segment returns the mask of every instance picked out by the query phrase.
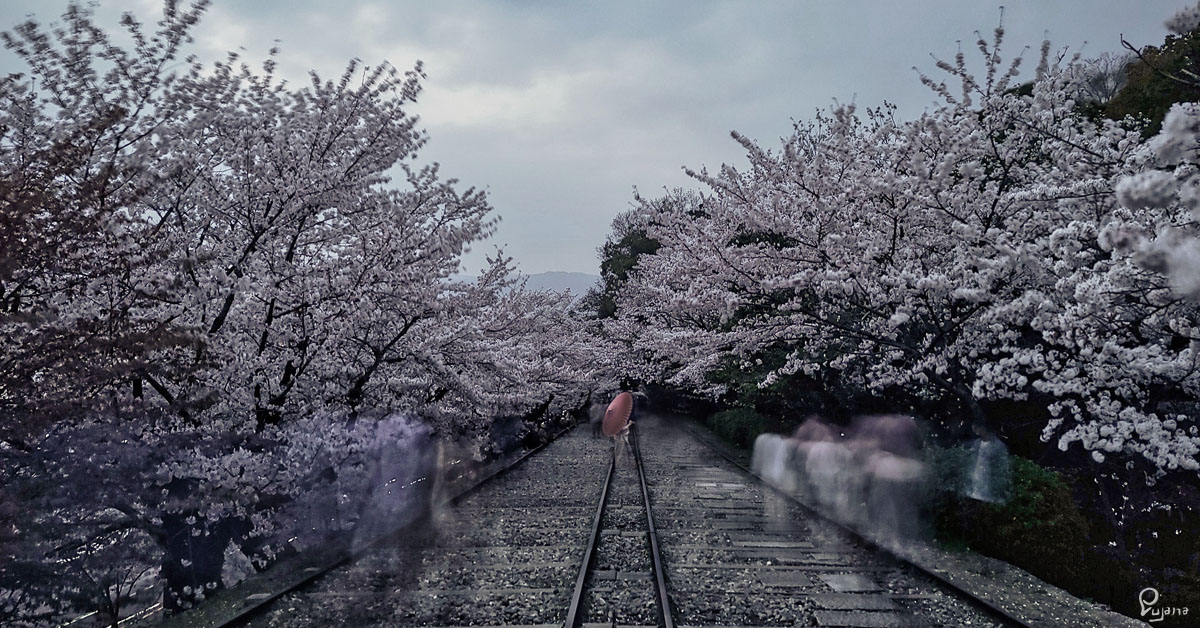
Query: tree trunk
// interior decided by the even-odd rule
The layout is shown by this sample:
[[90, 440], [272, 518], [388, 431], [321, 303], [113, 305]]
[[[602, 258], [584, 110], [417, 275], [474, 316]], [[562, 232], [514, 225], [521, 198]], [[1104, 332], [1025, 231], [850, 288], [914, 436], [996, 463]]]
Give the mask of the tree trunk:
[[[166, 536], [162, 566], [162, 572], [165, 583], [163, 602], [166, 613], [173, 614], [192, 607], [213, 592], [222, 588], [222, 573], [225, 549], [231, 540], [238, 539], [250, 529], [250, 524], [243, 519], [229, 518], [210, 523], [194, 511], [186, 510], [178, 513], [165, 514], [162, 518]], [[176, 479], [167, 485], [168, 499], [184, 501], [196, 488], [198, 480]], [[194, 523], [188, 523], [188, 519], [193, 517]]]

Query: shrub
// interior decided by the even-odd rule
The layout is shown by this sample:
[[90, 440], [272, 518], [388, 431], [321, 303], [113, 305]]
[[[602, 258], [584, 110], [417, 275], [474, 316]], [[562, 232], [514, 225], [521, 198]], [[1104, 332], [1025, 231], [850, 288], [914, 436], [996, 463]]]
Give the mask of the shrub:
[[756, 437], [765, 431], [765, 418], [750, 408], [735, 408], [719, 412], [709, 417], [707, 424], [710, 429], [723, 438], [742, 447], [750, 447]]
[[962, 481], [970, 453], [961, 448], [931, 448], [929, 460], [934, 479], [930, 504], [937, 537], [951, 543], [961, 542], [982, 553], [1014, 564], [1039, 577], [1068, 588], [1079, 587], [1085, 575], [1082, 571], [1083, 559], [1088, 550], [1088, 525], [1073, 498], [1071, 489], [1059, 473], [1048, 470], [1024, 458], [1012, 456], [1012, 499], [1003, 504], [990, 504], [961, 497]]

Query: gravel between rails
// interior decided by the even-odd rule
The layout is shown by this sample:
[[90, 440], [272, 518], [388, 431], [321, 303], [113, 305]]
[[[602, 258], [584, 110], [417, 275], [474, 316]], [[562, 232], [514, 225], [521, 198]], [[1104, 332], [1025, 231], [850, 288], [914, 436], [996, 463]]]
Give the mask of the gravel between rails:
[[644, 508], [631, 506], [627, 507], [610, 506], [605, 511], [601, 529], [633, 530], [644, 529], [645, 521], [645, 517]]
[[602, 571], [637, 572], [648, 573], [651, 568], [647, 537], [642, 535], [637, 537], [611, 536], [606, 536], [602, 538], [597, 548], [595, 570]]
[[609, 623], [615, 620], [618, 625], [653, 625], [658, 623], [658, 603], [651, 574], [652, 570], [646, 512], [635, 458], [630, 451], [623, 451], [617, 461], [606, 507], [601, 517], [600, 533], [591, 570], [587, 579], [581, 607], [582, 623]]
[[617, 581], [590, 588], [584, 599], [583, 607], [585, 622], [604, 623], [610, 622], [610, 617], [614, 617], [618, 626], [643, 625], [655, 625], [658, 621], [658, 608], [652, 581], [651, 580]]

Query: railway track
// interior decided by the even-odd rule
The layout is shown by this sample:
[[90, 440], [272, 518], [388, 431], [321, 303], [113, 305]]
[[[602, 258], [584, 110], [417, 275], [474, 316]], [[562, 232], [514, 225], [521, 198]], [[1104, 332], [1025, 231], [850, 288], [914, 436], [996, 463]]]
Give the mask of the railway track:
[[635, 430], [629, 443], [617, 442], [610, 461], [606, 484], [593, 521], [593, 533], [583, 557], [571, 602], [563, 624], [564, 628], [577, 628], [581, 625], [636, 626], [674, 626], [670, 604], [641, 454]]
[[769, 488], [694, 436], [663, 420], [640, 421], [631, 446], [615, 456], [608, 440], [589, 437], [586, 430], [573, 430], [516, 468], [494, 478], [437, 515], [429, 530], [363, 556], [287, 593], [237, 625], [283, 627], [339, 625], [422, 626], [510, 625], [570, 628], [608, 626], [786, 626], [801, 625], [875, 627], [904, 626], [1005, 626], [1013, 623], [917, 569], [871, 547]]

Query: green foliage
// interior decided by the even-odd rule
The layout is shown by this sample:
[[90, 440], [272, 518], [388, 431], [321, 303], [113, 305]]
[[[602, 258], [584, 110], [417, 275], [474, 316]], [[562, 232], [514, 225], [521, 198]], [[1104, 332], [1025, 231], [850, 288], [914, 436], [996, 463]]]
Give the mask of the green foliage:
[[1200, 31], [1194, 31], [1185, 36], [1169, 35], [1161, 47], [1146, 46], [1141, 52], [1142, 59], [1133, 61], [1126, 68], [1126, 84], [1104, 107], [1103, 113], [1114, 120], [1127, 116], [1141, 117], [1149, 123], [1143, 130], [1143, 135], [1148, 138], [1158, 133], [1165, 115], [1173, 104], [1200, 100], [1200, 83], [1194, 77], [1200, 74]]
[[1086, 577], [1082, 560], [1089, 552], [1088, 525], [1073, 497], [1071, 488], [1059, 473], [1048, 470], [1024, 458], [1012, 456], [1013, 491], [1011, 500], [1004, 504], [990, 504], [962, 497], [967, 467], [971, 459], [971, 452], [961, 447], [947, 448], [931, 447], [927, 453], [932, 475], [930, 503], [937, 536], [949, 544], [963, 543], [975, 550], [1014, 564], [1040, 577], [1068, 588], [1082, 585]]
[[760, 386], [769, 373], [783, 366], [791, 350], [785, 345], [780, 345], [761, 352], [745, 360], [730, 357], [723, 360], [720, 367], [708, 375], [709, 381], [726, 386], [727, 392], [722, 399], [722, 403], [752, 409], [772, 420], [784, 423], [802, 416], [823, 411], [820, 387], [812, 378], [802, 373], [778, 375], [769, 385]]
[[1034, 81], [1028, 81], [1005, 91], [1006, 94], [1014, 94], [1018, 96], [1032, 96], [1034, 88]]
[[779, 395], [786, 391], [786, 377], [780, 378], [768, 387], [760, 388], [759, 384], [769, 372], [783, 365], [787, 355], [787, 347], [778, 347], [764, 352], [752, 360], [744, 361], [731, 357], [726, 357], [718, 369], [709, 374], [709, 379], [714, 382], [725, 385], [729, 392], [729, 402], [748, 408], [757, 408], [759, 403], [767, 397]]
[[648, 236], [643, 230], [633, 230], [616, 242], [606, 242], [602, 249], [601, 271], [603, 286], [599, 299], [598, 316], [603, 319], [614, 316], [616, 312], [616, 296], [627, 280], [629, 275], [636, 267], [640, 256], [657, 252], [660, 245], [658, 241]]
[[658, 241], [650, 237], [644, 232], [640, 230], [634, 230], [627, 234], [615, 243], [610, 242], [605, 244], [603, 248], [604, 258], [601, 263], [601, 272], [606, 275], [611, 274], [619, 280], [624, 281], [632, 269], [636, 267], [638, 257], [643, 254], [653, 254], [659, 249]]
[[721, 437], [739, 446], [749, 448], [757, 437], [765, 431], [766, 419], [750, 408], [735, 408], [716, 413], [707, 420], [708, 427]]

